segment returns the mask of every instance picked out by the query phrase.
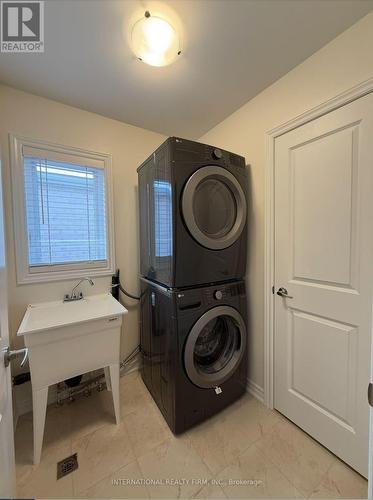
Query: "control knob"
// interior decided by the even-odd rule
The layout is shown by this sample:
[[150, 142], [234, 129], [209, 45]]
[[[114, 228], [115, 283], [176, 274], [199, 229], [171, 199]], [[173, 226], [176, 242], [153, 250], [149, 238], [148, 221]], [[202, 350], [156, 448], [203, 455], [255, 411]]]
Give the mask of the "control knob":
[[212, 155], [213, 157], [214, 158], [218, 160], [222, 158], [223, 154], [221, 150], [217, 148], [216, 147], [213, 151]]
[[218, 290], [214, 292], [214, 298], [217, 300], [221, 300], [223, 298], [223, 294], [222, 291]]

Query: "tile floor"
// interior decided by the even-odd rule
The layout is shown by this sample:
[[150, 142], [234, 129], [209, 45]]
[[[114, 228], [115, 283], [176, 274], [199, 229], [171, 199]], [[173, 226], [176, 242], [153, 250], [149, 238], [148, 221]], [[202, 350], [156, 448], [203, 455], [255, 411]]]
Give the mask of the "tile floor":
[[[17, 497], [58, 498], [196, 498], [200, 499], [239, 498], [367, 498], [367, 482], [342, 462], [278, 413], [270, 410], [248, 395], [215, 417], [178, 437], [173, 436], [143, 384], [137, 371], [121, 378], [121, 400], [122, 422], [118, 427], [114, 422], [111, 394], [107, 390], [59, 408], [48, 408], [41, 464], [35, 468], [32, 464], [32, 414], [24, 415], [19, 420], [16, 432]], [[56, 480], [56, 463], [74, 452], [78, 453], [79, 469], [60, 480]]]

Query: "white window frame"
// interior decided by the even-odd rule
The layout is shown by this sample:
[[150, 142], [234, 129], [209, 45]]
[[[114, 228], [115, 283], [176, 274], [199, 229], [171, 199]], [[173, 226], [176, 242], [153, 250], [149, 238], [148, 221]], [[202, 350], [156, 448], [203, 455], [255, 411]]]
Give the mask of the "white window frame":
[[[13, 215], [17, 284], [58, 281], [77, 278], [83, 275], [94, 277], [101, 276], [107, 276], [113, 274], [115, 269], [113, 192], [112, 177], [112, 158], [110, 154], [96, 152], [73, 147], [54, 144], [46, 141], [9, 134], [10, 148], [10, 159], [12, 183]], [[105, 175], [106, 203], [107, 242], [107, 261], [104, 265], [100, 265], [96, 262], [81, 262], [30, 267], [28, 261], [28, 249], [27, 226], [25, 203], [23, 147], [38, 149], [62, 158], [72, 158], [76, 164], [84, 164], [86, 159], [103, 164]]]

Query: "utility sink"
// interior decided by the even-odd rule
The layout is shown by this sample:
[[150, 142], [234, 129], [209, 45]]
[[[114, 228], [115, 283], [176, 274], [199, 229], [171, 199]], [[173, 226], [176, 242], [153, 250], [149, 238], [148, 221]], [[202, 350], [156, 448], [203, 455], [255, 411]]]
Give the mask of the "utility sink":
[[23, 335], [83, 323], [90, 321], [108, 318], [126, 314], [127, 310], [110, 294], [103, 294], [86, 297], [73, 302], [56, 301], [29, 305], [16, 335]]
[[102, 294], [88, 297], [72, 302], [59, 301], [29, 305], [17, 333], [18, 336], [23, 336], [25, 344], [28, 350], [33, 400], [34, 458], [34, 465], [40, 462], [49, 385], [50, 386], [72, 377], [102, 368], [104, 369], [107, 388], [112, 391], [116, 422], [120, 423], [119, 384], [120, 362], [120, 348], [122, 316], [128, 312], [124, 307], [109, 294]]

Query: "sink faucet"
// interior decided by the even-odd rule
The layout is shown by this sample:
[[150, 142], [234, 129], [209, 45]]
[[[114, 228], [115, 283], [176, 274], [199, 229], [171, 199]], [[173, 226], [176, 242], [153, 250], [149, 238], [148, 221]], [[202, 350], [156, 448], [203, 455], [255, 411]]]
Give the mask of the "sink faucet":
[[75, 291], [78, 287], [83, 281], [88, 281], [92, 287], [94, 283], [92, 279], [87, 277], [84, 277], [74, 286], [70, 294], [65, 294], [63, 301], [66, 302], [75, 301], [83, 299], [83, 294], [81, 291], [77, 294]]

